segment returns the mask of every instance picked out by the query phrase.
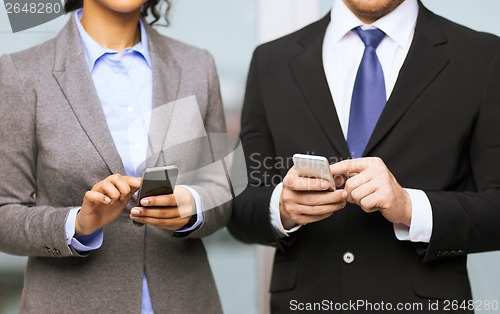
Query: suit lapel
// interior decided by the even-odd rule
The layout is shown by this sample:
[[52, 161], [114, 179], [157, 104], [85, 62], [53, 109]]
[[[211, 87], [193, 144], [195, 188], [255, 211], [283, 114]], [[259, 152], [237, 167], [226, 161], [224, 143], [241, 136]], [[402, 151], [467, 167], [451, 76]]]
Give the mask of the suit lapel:
[[290, 61], [290, 68], [294, 78], [310, 109], [327, 137], [340, 156], [347, 158], [350, 154], [340, 124], [324, 71], [322, 59], [322, 49], [323, 41], [326, 29], [330, 20], [330, 14], [329, 14], [312, 27], [300, 38], [299, 43], [303, 49]]
[[86, 134], [105, 163], [108, 167], [111, 173], [119, 173], [124, 174], [124, 168], [110, 132], [85, 59], [79, 35], [75, 24], [74, 15], [63, 29], [56, 39], [56, 53], [53, 74], [79, 122]]
[[175, 102], [179, 97], [179, 91], [181, 79], [181, 68], [175, 60], [171, 52], [166, 45], [164, 38], [159, 34], [149, 25], [145, 25], [149, 40], [149, 47], [151, 54], [153, 69], [153, 97], [152, 112], [149, 132], [148, 159], [147, 166], [153, 166], [164, 161], [159, 158], [163, 156], [162, 151], [171, 121], [173, 111], [175, 106]]
[[368, 155], [385, 136], [390, 132], [405, 113], [415, 102], [418, 98], [446, 66], [448, 62], [448, 57], [443, 51], [446, 38], [435, 15], [420, 4], [420, 9], [413, 41], [407, 57], [400, 71], [396, 84], [392, 93], [377, 124], [364, 152], [364, 156]]

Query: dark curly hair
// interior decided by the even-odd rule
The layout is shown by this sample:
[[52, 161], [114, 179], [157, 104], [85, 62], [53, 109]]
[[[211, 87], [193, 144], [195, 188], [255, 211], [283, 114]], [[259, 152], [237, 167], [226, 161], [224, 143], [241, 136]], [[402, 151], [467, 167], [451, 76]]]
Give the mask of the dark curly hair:
[[[144, 4], [141, 11], [141, 16], [145, 17], [151, 14], [153, 16], [153, 20], [149, 24], [153, 24], [161, 18], [161, 14], [159, 8], [164, 1], [167, 6], [167, 8], [164, 14], [165, 19], [168, 26], [168, 13], [170, 9], [171, 4], [171, 0], [147, 0]], [[66, 13], [76, 10], [83, 7], [83, 0], [66, 0], [65, 2], [64, 9]]]

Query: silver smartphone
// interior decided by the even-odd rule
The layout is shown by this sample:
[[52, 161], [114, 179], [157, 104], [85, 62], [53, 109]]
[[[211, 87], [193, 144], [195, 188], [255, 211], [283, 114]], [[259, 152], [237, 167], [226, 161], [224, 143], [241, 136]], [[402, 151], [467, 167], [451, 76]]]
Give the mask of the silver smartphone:
[[[168, 166], [152, 167], [144, 169], [142, 176], [142, 181], [141, 186], [139, 190], [137, 201], [137, 206], [141, 206], [140, 202], [143, 198], [151, 196], [166, 195], [173, 194], [178, 174], [178, 168], [174, 165], [170, 165]], [[138, 226], [142, 226], [144, 224], [134, 221], [134, 225]]]
[[317, 178], [327, 180], [331, 184], [330, 190], [335, 190], [335, 183], [329, 168], [329, 163], [326, 157], [322, 156], [311, 155], [301, 154], [293, 154], [293, 160], [295, 168], [299, 176], [304, 177], [313, 178]]

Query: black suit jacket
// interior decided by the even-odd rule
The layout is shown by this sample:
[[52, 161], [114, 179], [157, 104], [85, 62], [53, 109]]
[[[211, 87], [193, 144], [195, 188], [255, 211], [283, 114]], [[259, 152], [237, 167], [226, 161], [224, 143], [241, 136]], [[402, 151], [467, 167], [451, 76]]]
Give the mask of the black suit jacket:
[[[245, 242], [277, 246], [271, 285], [271, 307], [274, 313], [288, 313], [294, 300], [301, 302], [320, 302], [324, 300], [343, 302], [362, 300], [373, 302], [418, 302], [427, 310], [429, 301], [440, 300], [441, 310], [446, 303], [442, 300], [470, 300], [471, 295], [466, 266], [466, 254], [500, 249], [500, 67], [500, 42], [497, 37], [473, 31], [437, 16], [421, 5], [413, 41], [392, 93], [363, 155], [381, 157], [403, 187], [421, 189], [427, 194], [433, 208], [433, 232], [429, 245], [396, 240], [392, 223], [385, 220], [380, 213], [367, 214], [352, 204], [323, 221], [304, 226], [287, 239], [277, 238], [270, 223], [269, 204], [274, 186], [280, 182], [292, 165], [291, 156], [297, 152], [323, 155], [333, 160], [350, 158], [349, 151], [341, 129], [324, 73], [322, 61], [322, 44], [329, 16], [297, 32], [257, 48], [251, 65], [242, 117], [241, 138], [245, 152], [249, 174], [249, 187], [234, 202], [233, 214], [229, 229], [235, 237]], [[342, 260], [346, 252], [353, 252], [354, 262], [347, 264]]]

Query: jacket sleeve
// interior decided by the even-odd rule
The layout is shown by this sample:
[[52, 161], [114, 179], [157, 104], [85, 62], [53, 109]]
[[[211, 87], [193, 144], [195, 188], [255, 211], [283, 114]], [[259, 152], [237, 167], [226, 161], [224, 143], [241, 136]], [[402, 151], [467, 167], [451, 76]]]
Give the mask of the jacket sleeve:
[[27, 256], [49, 256], [58, 257], [79, 255], [68, 246], [65, 231], [65, 224], [66, 218], [71, 208], [61, 208], [36, 205], [37, 181], [36, 171], [37, 167], [36, 110], [36, 104], [37, 100], [34, 88], [27, 79], [23, 78], [9, 55], [4, 55], [0, 60], [0, 128], [2, 144], [0, 146], [0, 172], [2, 176], [0, 183], [0, 250], [9, 254]]
[[[196, 190], [200, 196], [203, 206], [203, 211], [204, 219], [201, 226], [188, 235], [187, 238], [199, 238], [207, 236], [226, 226], [231, 216], [231, 194], [228, 177], [227, 177], [222, 158], [225, 150], [221, 147], [221, 151], [215, 151], [218, 146], [212, 143], [208, 148], [211, 152], [212, 164], [199, 170], [196, 179], [196, 183], [189, 186]], [[206, 72], [208, 76], [208, 107], [206, 116], [204, 118], [205, 129], [210, 142], [214, 140], [214, 134], [227, 134], [226, 126], [220, 90], [219, 81], [213, 57], [206, 51], [206, 63], [208, 67]], [[175, 236], [182, 237], [187, 236], [180, 233], [175, 233]]]
[[477, 192], [425, 191], [429, 198], [433, 209], [433, 232], [425, 256], [425, 261], [431, 261], [437, 259], [500, 249], [500, 119], [500, 46], [497, 46], [496, 52], [489, 68], [489, 72], [474, 129], [472, 131], [468, 157], [470, 161], [472, 176]]
[[256, 243], [266, 245], [277, 246], [280, 241], [271, 224], [270, 211], [270, 200], [275, 186], [281, 182], [280, 174], [273, 165], [275, 161], [275, 155], [273, 138], [268, 126], [268, 122], [262, 97], [259, 79], [259, 48], [257, 48], [253, 56], [249, 72], [244, 103], [242, 113], [241, 132], [240, 136], [243, 147], [247, 169], [248, 179], [248, 185], [244, 192], [234, 199], [232, 218], [228, 226], [229, 231], [238, 239], [246, 243]]

